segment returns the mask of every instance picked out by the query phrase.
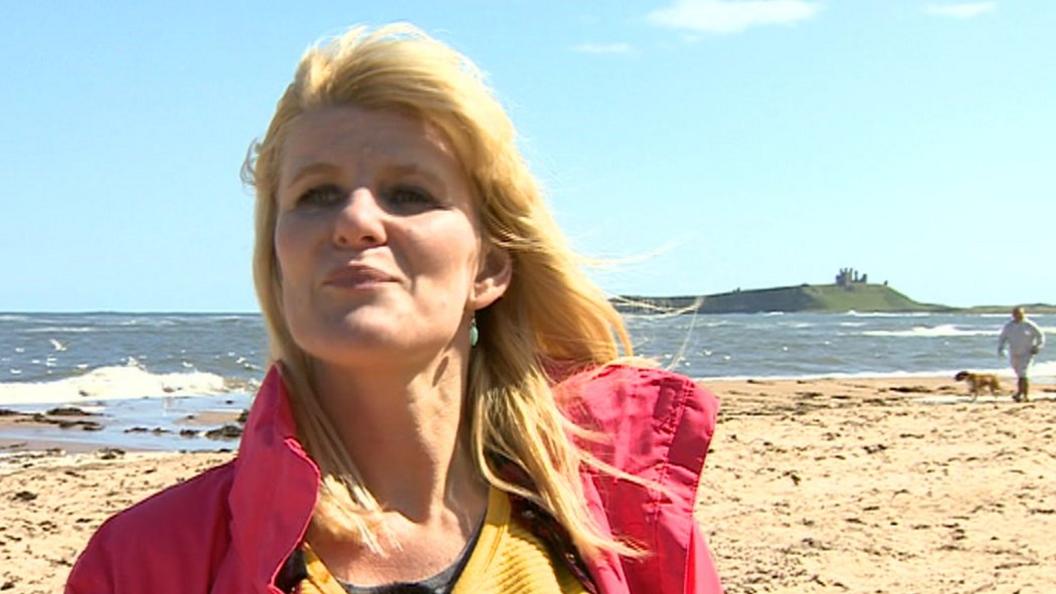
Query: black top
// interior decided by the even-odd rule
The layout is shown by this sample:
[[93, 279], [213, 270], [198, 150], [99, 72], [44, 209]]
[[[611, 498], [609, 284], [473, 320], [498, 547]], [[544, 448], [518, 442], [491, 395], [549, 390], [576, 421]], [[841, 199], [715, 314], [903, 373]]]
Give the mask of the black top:
[[483, 520], [453, 564], [441, 572], [423, 580], [415, 582], [400, 582], [375, 586], [357, 586], [338, 579], [338, 583], [350, 594], [449, 594], [463, 571], [479, 538]]

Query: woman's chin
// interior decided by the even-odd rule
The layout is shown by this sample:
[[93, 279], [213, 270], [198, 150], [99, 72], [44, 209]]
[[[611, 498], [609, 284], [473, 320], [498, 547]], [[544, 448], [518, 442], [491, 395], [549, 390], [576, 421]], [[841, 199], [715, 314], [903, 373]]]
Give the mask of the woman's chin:
[[338, 332], [332, 331], [301, 344], [303, 349], [317, 359], [327, 363], [344, 367], [388, 367], [394, 364], [409, 363], [419, 358], [416, 354], [426, 358], [440, 346], [434, 341], [423, 341], [384, 329], [358, 327], [360, 328], [346, 328]]

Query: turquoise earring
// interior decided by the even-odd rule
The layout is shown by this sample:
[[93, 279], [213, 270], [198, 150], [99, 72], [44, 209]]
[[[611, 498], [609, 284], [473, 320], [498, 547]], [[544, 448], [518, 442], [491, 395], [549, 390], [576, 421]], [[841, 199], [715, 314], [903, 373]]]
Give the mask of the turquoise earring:
[[469, 338], [471, 347], [475, 347], [479, 340], [479, 331], [476, 322], [475, 316], [471, 318], [471, 325], [469, 331]]

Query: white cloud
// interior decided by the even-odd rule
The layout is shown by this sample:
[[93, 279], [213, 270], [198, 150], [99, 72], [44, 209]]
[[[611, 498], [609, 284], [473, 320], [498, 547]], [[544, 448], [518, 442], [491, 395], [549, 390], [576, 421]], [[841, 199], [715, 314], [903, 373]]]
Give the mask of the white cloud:
[[927, 14], [964, 19], [972, 18], [996, 10], [996, 2], [991, 1], [989, 2], [975, 2], [944, 4], [927, 4], [924, 9]]
[[651, 12], [647, 17], [649, 22], [662, 27], [706, 33], [737, 33], [754, 26], [789, 24], [813, 17], [822, 8], [820, 3], [801, 0], [676, 0], [674, 4]]
[[571, 49], [578, 52], [596, 54], [625, 54], [632, 52], [632, 47], [626, 43], [610, 43], [606, 44], [590, 43], [584, 43], [575, 46]]

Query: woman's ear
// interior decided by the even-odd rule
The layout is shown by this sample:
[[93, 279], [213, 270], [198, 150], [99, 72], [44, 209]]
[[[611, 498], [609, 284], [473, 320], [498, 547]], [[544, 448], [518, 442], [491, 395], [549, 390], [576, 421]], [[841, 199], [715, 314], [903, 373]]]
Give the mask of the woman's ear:
[[506, 250], [495, 246], [485, 246], [486, 252], [482, 260], [473, 284], [470, 299], [471, 309], [478, 310], [487, 307], [503, 296], [512, 279], [512, 258]]

